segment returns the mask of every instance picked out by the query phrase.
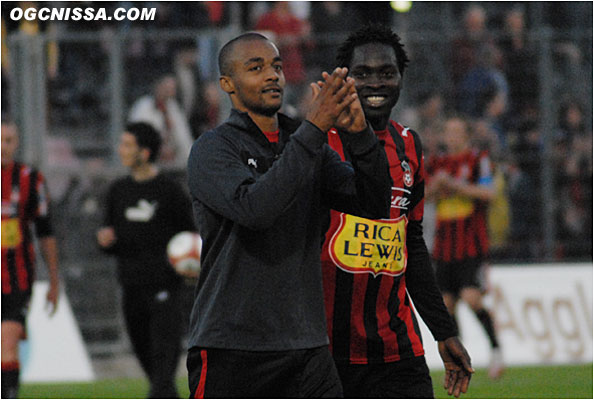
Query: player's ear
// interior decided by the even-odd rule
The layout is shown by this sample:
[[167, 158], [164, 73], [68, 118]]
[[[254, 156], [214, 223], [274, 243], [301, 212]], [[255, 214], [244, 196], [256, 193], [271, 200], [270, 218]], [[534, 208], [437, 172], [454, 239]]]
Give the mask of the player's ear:
[[235, 93], [235, 89], [233, 81], [231, 77], [222, 75], [224, 76], [220, 76], [219, 81], [221, 89], [228, 94], [232, 94]]
[[144, 162], [148, 162], [150, 158], [151, 152], [148, 148], [141, 148], [140, 151], [140, 153]]

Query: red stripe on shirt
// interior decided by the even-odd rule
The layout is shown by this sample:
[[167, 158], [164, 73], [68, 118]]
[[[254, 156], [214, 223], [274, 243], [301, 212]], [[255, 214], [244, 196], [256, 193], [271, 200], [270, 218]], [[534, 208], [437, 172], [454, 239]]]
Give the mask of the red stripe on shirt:
[[26, 220], [28, 222], [27, 207], [30, 193], [35, 187], [35, 183], [31, 181], [31, 171], [27, 168], [21, 166], [20, 177], [19, 202], [19, 216], [21, 216], [20, 222], [21, 226], [21, 231], [23, 235], [22, 240], [22, 244], [15, 249], [17, 278], [20, 291], [28, 290], [28, 275], [24, 251], [31, 251], [31, 255], [33, 249], [30, 245], [27, 226], [24, 226]]
[[[411, 342], [413, 353], [417, 356], [423, 355], [424, 351], [421, 339], [417, 334], [414, 326], [412, 312], [413, 314], [413, 306], [409, 299], [409, 307], [400, 307], [399, 312], [399, 318], [406, 324], [408, 336]], [[406, 289], [406, 277], [402, 276], [402, 281], [399, 287], [398, 294], [401, 304], [405, 304], [407, 294]]]
[[382, 338], [384, 345], [384, 357], [392, 357], [393, 354], [398, 354], [398, 346], [396, 334], [390, 327], [390, 321], [391, 317], [388, 311], [388, 302], [390, 298], [390, 294], [395, 281], [394, 279], [384, 276], [381, 281], [376, 306], [376, 312], [378, 327], [378, 335]]
[[[1, 184], [2, 190], [2, 200], [9, 203], [12, 195], [12, 178], [14, 163], [11, 163], [10, 165], [2, 169], [2, 180]], [[2, 249], [1, 270], [2, 294], [9, 294], [12, 292], [10, 284], [10, 279], [8, 267], [8, 249]]]
[[455, 229], [456, 234], [455, 243], [455, 259], [462, 259], [465, 252], [466, 243], [465, 239], [465, 235], [467, 230], [467, 219], [459, 219], [455, 221], [456, 225], [456, 231]]
[[8, 251], [3, 249], [2, 250], [1, 254], [2, 256], [1, 270], [2, 278], [1, 276], [2, 289], [2, 293], [5, 294], [10, 294], [11, 292], [10, 281], [8, 267], [8, 263], [7, 259], [8, 255]]
[[207, 351], [208, 350], [204, 349], [200, 351], [201, 361], [202, 361], [200, 379], [196, 390], [194, 396], [195, 399], [203, 399], [205, 392], [205, 384], [207, 372], [208, 363], [207, 362]]

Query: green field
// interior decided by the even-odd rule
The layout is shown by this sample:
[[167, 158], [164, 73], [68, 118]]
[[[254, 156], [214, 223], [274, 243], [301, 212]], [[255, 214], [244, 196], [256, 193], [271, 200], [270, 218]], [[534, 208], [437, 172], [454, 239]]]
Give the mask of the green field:
[[[517, 367], [507, 369], [501, 380], [493, 381], [488, 378], [485, 370], [478, 370], [472, 379], [469, 391], [463, 398], [499, 398], [503, 399], [518, 398], [593, 398], [593, 366], [590, 364], [577, 366], [531, 367]], [[22, 398], [145, 398], [148, 388], [146, 381], [139, 379], [113, 379], [97, 381], [92, 383], [30, 384], [23, 385], [20, 394]], [[434, 372], [433, 376], [436, 398], [448, 398], [447, 394], [441, 386], [444, 373]], [[182, 397], [187, 398], [189, 393], [185, 379], [179, 379], [178, 386]]]

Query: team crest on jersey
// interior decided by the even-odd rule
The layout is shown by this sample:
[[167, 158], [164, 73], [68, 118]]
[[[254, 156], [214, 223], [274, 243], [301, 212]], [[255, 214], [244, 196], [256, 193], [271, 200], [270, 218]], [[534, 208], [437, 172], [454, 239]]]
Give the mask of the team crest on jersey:
[[413, 178], [412, 171], [407, 161], [403, 160], [401, 163], [401, 166], [404, 172], [403, 173], [403, 180], [404, 184], [408, 187], [412, 186], [414, 182]]
[[340, 226], [331, 239], [328, 250], [330, 257], [336, 266], [344, 271], [351, 273], [370, 273], [375, 276], [382, 274], [396, 276], [403, 274], [406, 268], [407, 259], [406, 252], [406, 228], [408, 220], [404, 215], [394, 219], [372, 220], [347, 214], [340, 213]]

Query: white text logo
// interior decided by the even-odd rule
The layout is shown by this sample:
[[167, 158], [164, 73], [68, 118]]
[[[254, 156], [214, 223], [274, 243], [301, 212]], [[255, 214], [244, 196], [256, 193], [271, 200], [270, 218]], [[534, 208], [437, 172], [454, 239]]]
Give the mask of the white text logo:
[[30, 21], [38, 20], [45, 21], [67, 21], [69, 20], [78, 21], [82, 20], [87, 21], [110, 21], [112, 20], [121, 21], [125, 20], [134, 21], [138, 20], [143, 21], [154, 21], [156, 14], [156, 8], [116, 8], [113, 13], [108, 13], [105, 8], [79, 8], [81, 7], [69, 8], [65, 7], [63, 8], [40, 8], [39, 10], [35, 8], [29, 8], [25, 9], [17, 8], [12, 9], [10, 13], [10, 18], [15, 21], [23, 19]]

